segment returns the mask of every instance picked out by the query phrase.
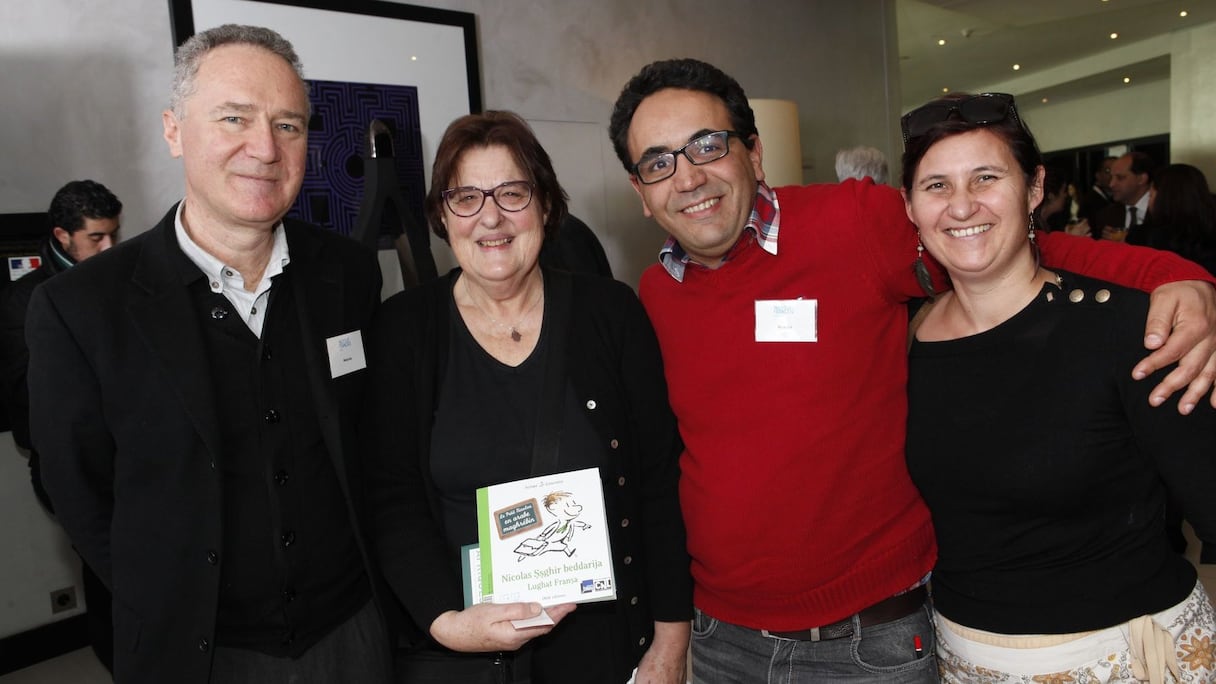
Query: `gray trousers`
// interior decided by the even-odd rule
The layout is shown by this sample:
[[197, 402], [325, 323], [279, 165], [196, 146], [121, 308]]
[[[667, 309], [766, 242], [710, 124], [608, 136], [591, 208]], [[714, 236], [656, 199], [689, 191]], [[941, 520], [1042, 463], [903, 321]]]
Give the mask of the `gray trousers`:
[[217, 647], [214, 654], [210, 684], [392, 684], [392, 668], [388, 638], [374, 602], [369, 600], [361, 610], [314, 645], [298, 659], [277, 657], [245, 649]]

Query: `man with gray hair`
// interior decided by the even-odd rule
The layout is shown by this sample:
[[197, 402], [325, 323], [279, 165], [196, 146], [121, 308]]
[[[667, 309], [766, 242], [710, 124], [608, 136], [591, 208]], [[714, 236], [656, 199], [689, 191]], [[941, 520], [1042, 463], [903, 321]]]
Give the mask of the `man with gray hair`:
[[868, 146], [858, 146], [838, 151], [835, 162], [835, 168], [838, 179], [841, 183], [849, 178], [860, 179], [870, 176], [876, 184], [887, 184], [889, 174], [887, 161], [884, 154], [876, 148]]
[[178, 49], [171, 107], [163, 112], [163, 137], [185, 170], [185, 197], [151, 230], [50, 280], [33, 294], [27, 327], [32, 438], [43, 457], [43, 479], [61, 521], [83, 558], [112, 590], [117, 683], [388, 682], [392, 656], [377, 596], [382, 595], [365, 540], [354, 427], [366, 372], [360, 333], [379, 302], [380, 277], [374, 254], [351, 240], [284, 217], [300, 189], [305, 165], [309, 103], [299, 60], [289, 42], [266, 28], [226, 25], [195, 35]]

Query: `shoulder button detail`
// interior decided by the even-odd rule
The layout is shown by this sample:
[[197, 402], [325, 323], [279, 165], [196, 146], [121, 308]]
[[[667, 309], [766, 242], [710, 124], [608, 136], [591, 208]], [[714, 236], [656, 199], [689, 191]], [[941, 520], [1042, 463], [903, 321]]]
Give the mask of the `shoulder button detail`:
[[1099, 303], [1104, 303], [1110, 300], [1111, 296], [1111, 292], [1106, 289], [1099, 289], [1095, 294], [1095, 301]]
[[1069, 294], [1069, 300], [1074, 303], [1078, 303], [1082, 301], [1085, 296], [1084, 292], [1080, 289], [1073, 289]]

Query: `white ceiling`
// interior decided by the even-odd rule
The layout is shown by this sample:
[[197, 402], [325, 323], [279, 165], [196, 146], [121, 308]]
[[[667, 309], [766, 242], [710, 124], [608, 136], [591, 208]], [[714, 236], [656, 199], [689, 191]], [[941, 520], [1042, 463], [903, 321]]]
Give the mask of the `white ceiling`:
[[[1008, 91], [1021, 99], [1048, 97], [1049, 103], [1124, 87], [1123, 77], [1130, 77], [1133, 84], [1168, 78], [1170, 33], [1216, 20], [1216, 0], [920, 0], [896, 0], [903, 108], [904, 112], [942, 94], [944, 87], [952, 91]], [[1118, 32], [1118, 39], [1111, 40], [1110, 33]], [[1178, 16], [1185, 9], [1187, 17]]]

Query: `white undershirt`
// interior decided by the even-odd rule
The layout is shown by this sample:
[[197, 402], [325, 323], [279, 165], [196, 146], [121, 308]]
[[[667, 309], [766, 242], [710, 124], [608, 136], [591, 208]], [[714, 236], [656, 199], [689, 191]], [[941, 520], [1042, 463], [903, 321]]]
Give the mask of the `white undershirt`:
[[235, 308], [251, 331], [260, 339], [268, 307], [269, 297], [273, 277], [281, 274], [290, 261], [287, 242], [282, 222], [277, 223], [273, 230], [273, 246], [266, 269], [254, 292], [245, 290], [243, 276], [236, 269], [225, 264], [194, 242], [185, 229], [181, 219], [184, 203], [184, 199], [178, 206], [175, 218], [175, 231], [179, 245], [183, 252], [204, 274], [212, 292], [224, 295]]

